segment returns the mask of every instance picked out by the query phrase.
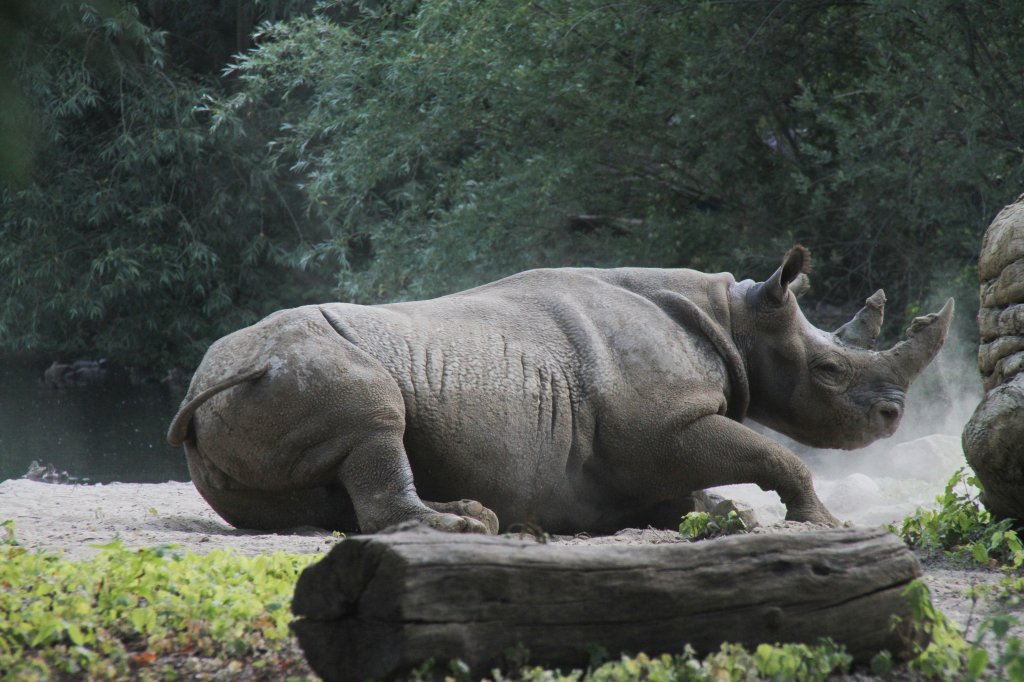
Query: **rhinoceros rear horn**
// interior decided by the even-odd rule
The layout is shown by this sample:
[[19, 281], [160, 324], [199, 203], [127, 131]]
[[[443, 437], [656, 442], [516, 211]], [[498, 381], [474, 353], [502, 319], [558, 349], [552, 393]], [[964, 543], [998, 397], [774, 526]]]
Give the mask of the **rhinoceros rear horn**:
[[907, 331], [907, 338], [884, 353], [892, 361], [894, 370], [909, 383], [914, 380], [935, 356], [941, 348], [946, 338], [954, 313], [954, 300], [950, 297], [939, 312], [916, 318], [912, 322]]
[[[782, 304], [786, 299], [788, 288], [801, 274], [809, 273], [811, 269], [811, 261], [810, 252], [804, 246], [796, 245], [789, 250], [783, 260], [782, 264], [769, 279], [763, 283], [763, 292], [774, 304]], [[798, 289], [803, 288], [802, 285], [798, 285]]]
[[848, 322], [838, 329], [835, 333], [836, 338], [846, 345], [870, 350], [873, 349], [881, 328], [884, 317], [884, 307], [886, 298], [883, 290], [879, 289], [865, 301], [864, 307]]

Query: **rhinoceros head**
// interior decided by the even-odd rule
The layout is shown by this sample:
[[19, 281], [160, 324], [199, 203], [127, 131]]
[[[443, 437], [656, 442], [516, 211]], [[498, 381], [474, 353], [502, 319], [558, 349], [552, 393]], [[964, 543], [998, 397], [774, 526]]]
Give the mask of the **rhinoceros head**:
[[809, 446], [854, 449], [893, 434], [902, 418], [907, 388], [940, 350], [952, 319], [955, 304], [949, 299], [939, 312], [914, 319], [907, 332], [907, 338], [886, 351], [873, 348], [882, 324], [885, 300], [882, 289], [871, 295], [854, 318], [834, 332], [819, 330], [806, 320], [796, 299], [808, 286], [806, 274], [810, 269], [810, 253], [798, 245], [787, 253], [780, 268], [766, 282], [742, 282], [737, 285], [742, 303], [733, 310], [734, 333], [746, 358], [750, 390], [750, 417]]

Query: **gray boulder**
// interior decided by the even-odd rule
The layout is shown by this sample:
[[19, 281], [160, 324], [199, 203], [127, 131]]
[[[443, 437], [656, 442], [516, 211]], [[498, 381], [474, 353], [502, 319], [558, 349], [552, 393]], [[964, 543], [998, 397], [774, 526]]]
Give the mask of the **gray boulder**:
[[1013, 203], [1005, 207], [992, 222], [985, 234], [979, 258], [980, 297], [981, 307], [978, 317], [980, 336], [978, 362], [986, 394], [964, 429], [962, 440], [967, 459], [984, 487], [983, 504], [997, 516], [1024, 519], [1024, 372], [1024, 225], [1024, 194]]

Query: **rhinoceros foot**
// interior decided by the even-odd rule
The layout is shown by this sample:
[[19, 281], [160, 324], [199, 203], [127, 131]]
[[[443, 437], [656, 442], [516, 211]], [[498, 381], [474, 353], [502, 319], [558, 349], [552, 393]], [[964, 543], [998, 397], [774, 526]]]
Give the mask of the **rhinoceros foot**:
[[787, 505], [786, 521], [795, 521], [812, 523], [830, 526], [831, 527], [841, 527], [845, 524], [831, 514], [824, 506], [820, 504], [807, 506]]
[[[445, 532], [460, 533], [474, 533], [485, 534], [489, 533], [487, 525], [479, 519], [461, 514], [436, 511], [431, 509], [412, 518], [406, 519], [398, 523], [403, 524], [411, 522], [421, 524], [433, 529]], [[458, 503], [442, 503], [439, 506], [460, 504]], [[423, 502], [431, 508], [435, 503]]]
[[429, 507], [444, 516], [456, 516], [470, 523], [467, 528], [448, 528], [435, 525], [429, 519], [425, 520], [428, 524], [439, 529], [460, 532], [469, 532], [493, 534], [497, 534], [499, 526], [498, 518], [495, 513], [475, 500], [464, 499], [451, 502], [423, 502]]

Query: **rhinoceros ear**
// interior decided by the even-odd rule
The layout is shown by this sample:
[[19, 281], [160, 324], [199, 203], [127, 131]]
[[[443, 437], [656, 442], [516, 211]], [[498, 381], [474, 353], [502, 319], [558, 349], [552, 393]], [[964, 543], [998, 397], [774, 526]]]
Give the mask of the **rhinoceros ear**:
[[837, 330], [834, 334], [843, 344], [869, 350], [873, 349], [881, 328], [884, 316], [884, 307], [886, 298], [883, 290], [879, 289], [865, 301], [865, 305], [852, 319]]
[[796, 245], [789, 250], [784, 258], [781, 266], [770, 278], [763, 283], [763, 292], [768, 301], [777, 305], [782, 304], [786, 299], [789, 286], [802, 275], [811, 272], [811, 260], [810, 253], [804, 246]]
[[805, 273], [801, 273], [789, 286], [789, 289], [798, 299], [804, 296], [810, 289], [810, 282], [809, 278]]

